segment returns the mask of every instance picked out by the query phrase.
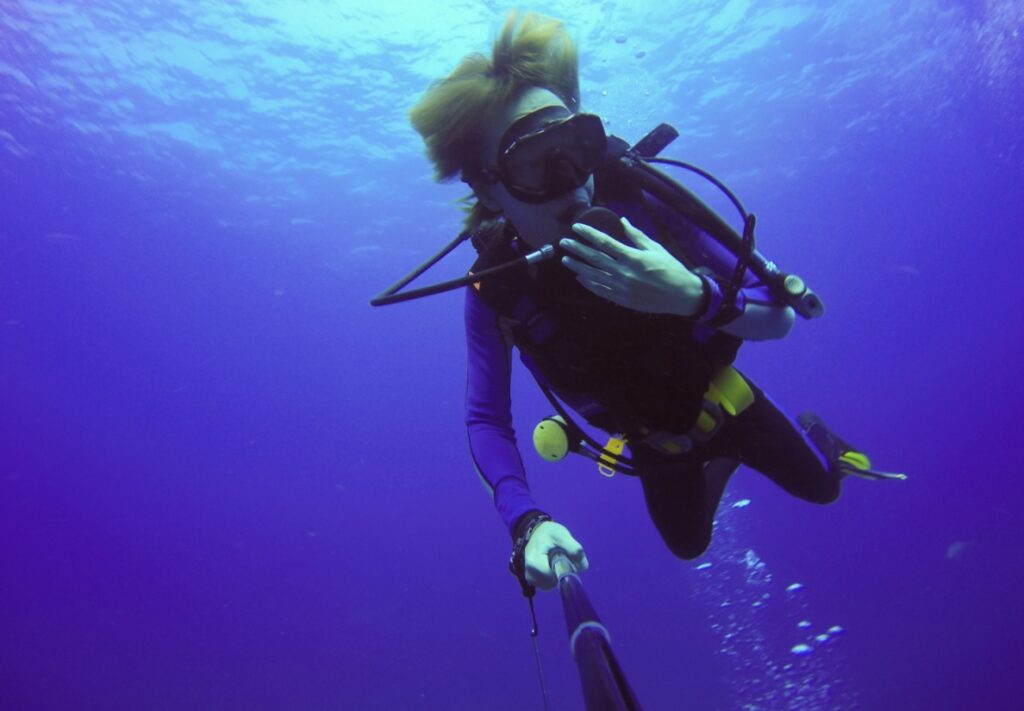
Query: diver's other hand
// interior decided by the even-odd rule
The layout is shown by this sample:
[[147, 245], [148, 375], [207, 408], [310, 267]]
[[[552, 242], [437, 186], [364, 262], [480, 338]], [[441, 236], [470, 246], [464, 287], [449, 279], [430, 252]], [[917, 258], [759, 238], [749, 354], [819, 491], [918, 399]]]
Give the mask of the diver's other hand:
[[550, 564], [550, 553], [556, 549], [563, 550], [580, 572], [587, 570], [589, 564], [582, 546], [570, 533], [565, 526], [549, 520], [538, 525], [531, 535], [524, 551], [525, 575], [528, 582], [543, 590], [552, 589], [558, 582]]
[[674, 257], [661, 245], [622, 218], [622, 224], [626, 235], [635, 246], [624, 245], [603, 232], [582, 223], [572, 225], [572, 230], [590, 245], [568, 238], [562, 239], [558, 245], [570, 255], [562, 258], [563, 264], [577, 274], [577, 279], [585, 288], [609, 301], [634, 310], [649, 313], [666, 313], [690, 317], [699, 312], [704, 299], [704, 286], [702, 280]]

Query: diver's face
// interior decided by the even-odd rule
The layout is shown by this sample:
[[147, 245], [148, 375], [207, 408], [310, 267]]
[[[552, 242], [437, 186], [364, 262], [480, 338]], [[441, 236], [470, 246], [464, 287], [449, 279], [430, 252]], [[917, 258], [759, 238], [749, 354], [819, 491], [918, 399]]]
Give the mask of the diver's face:
[[[533, 248], [551, 244], [568, 235], [568, 226], [560, 218], [572, 204], [590, 206], [593, 195], [594, 183], [592, 175], [584, 185], [570, 192], [543, 203], [526, 203], [511, 195], [501, 181], [478, 188], [478, 195], [488, 207], [500, 210], [515, 228], [522, 239]], [[506, 110], [502, 119], [492, 126], [486, 138], [484, 164], [491, 165], [497, 163], [499, 142], [509, 127], [518, 120], [541, 109], [554, 106], [566, 108], [563, 102], [552, 92], [541, 88], [532, 88], [523, 92]]]

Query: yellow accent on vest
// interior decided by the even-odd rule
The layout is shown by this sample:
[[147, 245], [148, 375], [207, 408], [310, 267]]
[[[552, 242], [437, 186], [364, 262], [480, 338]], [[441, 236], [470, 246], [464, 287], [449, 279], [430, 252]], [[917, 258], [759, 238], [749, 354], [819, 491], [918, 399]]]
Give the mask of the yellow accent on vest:
[[[705, 398], [718, 405], [730, 416], [735, 416], [746, 410], [754, 401], [754, 394], [749, 385], [740, 373], [733, 366], [727, 366], [718, 372], [709, 385]], [[700, 418], [697, 425], [700, 426]]]
[[[728, 366], [721, 368], [710, 383], [704, 396], [705, 400], [716, 405], [729, 416], [735, 416], [745, 411], [754, 401], [754, 394], [750, 386], [736, 368]], [[537, 451], [548, 461], [557, 461], [563, 458], [569, 449], [564, 428], [565, 423], [560, 416], [554, 416], [539, 423], [534, 432], [534, 444]], [[614, 435], [609, 439], [597, 461], [598, 470], [604, 476], [610, 478], [615, 474], [614, 466], [628, 442], [622, 435]], [[712, 433], [718, 423], [714, 415], [706, 409], [701, 409], [694, 427], [704, 433]], [[657, 448], [670, 455], [684, 453], [683, 446], [668, 436], [657, 443]], [[853, 466], [864, 470], [871, 465], [864, 454], [848, 452], [848, 456], [859, 455], [867, 463], [865, 467], [860, 460], [848, 462]], [[687, 439], [683, 434], [676, 438]]]
[[[737, 369], [731, 366], [727, 366], [720, 369], [710, 383], [704, 395], [705, 405], [700, 412], [692, 430], [686, 435], [678, 435], [675, 439], [689, 442], [688, 435], [692, 435], [695, 430], [707, 435], [712, 435], [719, 424], [716, 414], [707, 407], [707, 403], [711, 403], [730, 416], [735, 416], [743, 412], [753, 404], [755, 397], [752, 389]], [[682, 453], [690, 449], [667, 435], [656, 438], [657, 442], [646, 441], [664, 453], [671, 455]]]
[[[598, 471], [605, 477], [610, 478], [614, 476], [615, 470], [612, 465], [616, 462], [617, 455], [621, 455], [626, 445], [626, 440], [620, 436], [615, 435], [611, 437], [603, 449], [610, 454], [601, 454], [598, 461]], [[610, 456], [611, 455], [616, 455], [616, 457]]]
[[716, 419], [709, 413], [705, 410], [702, 410], [699, 415], [695, 424], [696, 427], [705, 433], [711, 432], [715, 427], [717, 423]]

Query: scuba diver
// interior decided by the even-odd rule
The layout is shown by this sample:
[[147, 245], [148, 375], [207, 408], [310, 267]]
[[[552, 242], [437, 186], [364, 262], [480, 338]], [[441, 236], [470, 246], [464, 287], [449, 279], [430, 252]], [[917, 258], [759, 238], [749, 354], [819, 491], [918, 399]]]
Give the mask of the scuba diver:
[[[621, 168], [653, 157], [666, 141], [653, 135], [654, 145], [633, 147], [605, 133], [600, 117], [581, 112], [576, 49], [560, 22], [531, 13], [521, 17], [513, 11], [506, 19], [489, 57], [472, 53], [447, 77], [433, 84], [410, 111], [411, 122], [424, 141], [438, 180], [459, 178], [471, 188], [462, 240], [470, 238], [479, 255], [468, 276], [409, 298], [465, 283], [465, 324], [468, 346], [467, 424], [472, 460], [513, 540], [511, 567], [526, 591], [556, 584], [549, 555], [561, 549], [581, 571], [589, 565], [582, 545], [532, 499], [512, 423], [510, 389], [513, 347], [559, 414], [540, 423], [533, 438], [543, 457], [558, 460], [567, 450], [589, 455], [605, 470], [626, 472], [639, 478], [651, 519], [670, 550], [681, 559], [695, 559], [709, 546], [715, 512], [729, 478], [740, 464], [756, 469], [795, 497], [822, 504], [834, 501], [847, 474], [876, 479], [904, 478], [871, 469], [870, 462], [809, 412], [794, 421], [732, 364], [743, 340], [783, 339], [795, 321], [794, 304], [803, 316], [820, 315], [822, 307], [798, 277], [783, 275], [753, 249], [753, 216], [744, 213], [743, 234], [729, 250], [714, 234], [723, 223], [697, 200], [655, 189], [643, 169]], [[602, 447], [576, 424], [569, 411], [613, 437]], [[429, 266], [433, 260], [373, 301], [374, 305], [402, 300], [396, 292]]]

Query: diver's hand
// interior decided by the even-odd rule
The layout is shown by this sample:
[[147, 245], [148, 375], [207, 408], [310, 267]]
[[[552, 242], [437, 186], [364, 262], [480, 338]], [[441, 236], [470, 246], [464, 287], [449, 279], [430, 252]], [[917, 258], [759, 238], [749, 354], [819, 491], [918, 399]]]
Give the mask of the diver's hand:
[[572, 225], [572, 230], [590, 245], [568, 238], [562, 239], [559, 244], [570, 256], [563, 257], [562, 263], [577, 274], [577, 279], [585, 288], [609, 301], [634, 310], [649, 313], [665, 313], [686, 316], [696, 316], [704, 299], [704, 286], [702, 280], [674, 257], [661, 245], [650, 238], [623, 218], [622, 222], [626, 235], [635, 247], [624, 245], [603, 232], [582, 223]]
[[563, 550], [580, 572], [587, 570], [589, 564], [581, 544], [573, 538], [565, 526], [549, 520], [538, 525], [531, 534], [524, 551], [525, 577], [529, 583], [543, 590], [552, 589], [558, 581], [551, 567], [549, 557], [552, 550], [557, 549]]

